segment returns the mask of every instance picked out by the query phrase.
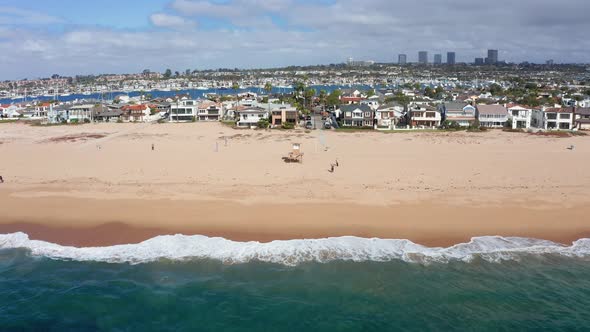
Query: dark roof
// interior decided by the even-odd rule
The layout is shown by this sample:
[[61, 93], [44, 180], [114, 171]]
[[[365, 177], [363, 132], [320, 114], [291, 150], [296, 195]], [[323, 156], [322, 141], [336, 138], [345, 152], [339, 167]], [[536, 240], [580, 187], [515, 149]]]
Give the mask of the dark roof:
[[106, 117], [121, 116], [123, 112], [120, 110], [107, 110], [99, 112], [95, 115], [98, 117]]
[[585, 115], [590, 115], [590, 108], [576, 108], [575, 112], [576, 114]]
[[404, 106], [396, 102], [389, 102], [389, 103], [382, 105], [378, 108], [379, 110], [384, 109], [390, 108], [393, 107], [401, 107], [403, 108]]
[[452, 101], [450, 102], [445, 102], [444, 105], [445, 109], [448, 110], [462, 110], [467, 106], [471, 106], [467, 103], [461, 102]]
[[359, 109], [364, 112], [371, 112], [373, 111], [369, 105], [363, 104], [353, 104], [351, 105], [342, 105], [340, 106], [340, 110], [343, 112], [351, 112], [357, 109]]

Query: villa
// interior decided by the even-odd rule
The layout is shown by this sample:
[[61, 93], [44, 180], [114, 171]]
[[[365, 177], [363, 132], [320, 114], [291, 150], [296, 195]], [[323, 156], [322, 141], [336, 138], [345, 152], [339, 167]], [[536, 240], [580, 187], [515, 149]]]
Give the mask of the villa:
[[209, 101], [205, 101], [198, 105], [198, 121], [219, 121], [221, 117], [222, 111], [222, 104]]
[[466, 103], [460, 102], [447, 102], [440, 105], [439, 108], [443, 116], [443, 120], [453, 121], [457, 123], [462, 127], [468, 127], [475, 121], [476, 117], [476, 108]]
[[341, 105], [340, 108], [342, 119], [343, 119], [342, 124], [343, 127], [373, 127], [375, 120], [375, 111], [372, 110], [370, 106], [366, 105], [357, 105], [354, 104], [350, 105]]
[[188, 100], [179, 100], [170, 104], [170, 122], [187, 122], [194, 121], [198, 113], [199, 106], [198, 105], [198, 101], [192, 100], [186, 99]]
[[427, 105], [413, 105], [409, 111], [409, 115], [410, 125], [414, 128], [419, 128], [423, 129], [428, 128], [435, 128], [441, 126], [442, 116], [440, 110], [435, 107]]
[[375, 129], [390, 130], [395, 129], [395, 126], [399, 123], [399, 119], [403, 117], [404, 113], [404, 106], [396, 103], [389, 103], [379, 107], [375, 112]]
[[533, 111], [530, 107], [514, 104], [508, 104], [506, 107], [510, 118], [512, 119], [512, 129], [527, 129], [531, 128], [532, 124], [532, 115]]
[[236, 112], [238, 115], [237, 127], [249, 128], [258, 126], [259, 121], [264, 119], [268, 119], [269, 115], [268, 111], [262, 108], [258, 107], [252, 107]]
[[286, 123], [290, 123], [296, 126], [298, 118], [298, 109], [284, 106], [278, 109], [273, 109], [271, 112], [271, 126], [275, 127], [276, 126], [280, 126]]
[[575, 111], [575, 126], [577, 129], [586, 130], [590, 130], [590, 108], [577, 108]]
[[500, 105], [477, 105], [477, 114], [480, 126], [488, 128], [501, 128], [505, 126], [508, 120], [508, 114], [507, 110], [504, 106]]
[[572, 106], [567, 108], [547, 108], [543, 109], [543, 129], [548, 130], [569, 130], [573, 129], [574, 119], [574, 112], [575, 110]]

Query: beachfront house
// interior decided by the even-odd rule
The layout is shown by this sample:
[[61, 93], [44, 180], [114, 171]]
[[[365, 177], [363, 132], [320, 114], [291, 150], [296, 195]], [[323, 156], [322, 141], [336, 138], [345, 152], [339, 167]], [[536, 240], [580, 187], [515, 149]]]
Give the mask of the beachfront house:
[[543, 129], [548, 130], [569, 130], [573, 129], [574, 121], [574, 107], [561, 108], [557, 107], [558, 108], [543, 108]]
[[375, 111], [371, 109], [371, 107], [367, 105], [360, 105], [353, 104], [349, 105], [341, 105], [340, 109], [342, 120], [342, 127], [374, 127], [375, 119]]
[[198, 104], [198, 121], [220, 121], [222, 114], [222, 104], [210, 101], [205, 101]]
[[269, 113], [266, 109], [259, 107], [250, 107], [236, 112], [238, 116], [237, 127], [248, 128], [257, 127], [260, 120], [269, 120]]
[[292, 124], [294, 127], [297, 123], [298, 117], [298, 109], [291, 107], [284, 106], [278, 109], [273, 109], [271, 112], [271, 127], [281, 126], [286, 123]]
[[590, 108], [576, 108], [575, 113], [575, 126], [577, 129], [586, 130], [590, 130]]
[[512, 121], [512, 129], [528, 129], [532, 127], [532, 117], [533, 111], [530, 107], [514, 104], [509, 104], [506, 106], [509, 116]]
[[120, 121], [123, 114], [123, 111], [119, 109], [113, 109], [105, 107], [104, 107], [95, 114], [95, 120], [99, 122], [116, 122]]
[[436, 107], [428, 105], [421, 105], [415, 104], [410, 107], [408, 117], [409, 115], [409, 122], [412, 128], [421, 129], [434, 129], [440, 126], [442, 121], [442, 115], [440, 109]]
[[508, 120], [508, 112], [506, 108], [502, 105], [477, 105], [477, 116], [480, 126], [488, 128], [501, 128], [505, 126]]
[[394, 129], [404, 115], [404, 106], [394, 102], [379, 106], [375, 113], [375, 129], [382, 130], [390, 130]]
[[199, 104], [200, 103], [196, 100], [189, 99], [181, 100], [180, 99], [170, 103], [170, 122], [190, 122], [195, 120], [198, 114]]
[[476, 109], [472, 105], [462, 102], [453, 102], [446, 102], [438, 106], [444, 121], [453, 121], [457, 123], [462, 127], [467, 127], [474, 123], [476, 118]]
[[125, 121], [134, 122], [141, 122], [146, 121], [149, 116], [151, 112], [150, 108], [146, 105], [140, 104], [142, 105], [126, 105], [121, 108], [122, 114], [121, 118]]
[[68, 123], [76, 123], [91, 122], [95, 113], [95, 105], [91, 104], [84, 104], [82, 105], [75, 105], [70, 107], [66, 109], [66, 115]]
[[19, 107], [15, 105], [1, 105], [0, 108], [0, 116], [4, 118], [16, 118], [20, 117], [22, 113], [22, 109]]

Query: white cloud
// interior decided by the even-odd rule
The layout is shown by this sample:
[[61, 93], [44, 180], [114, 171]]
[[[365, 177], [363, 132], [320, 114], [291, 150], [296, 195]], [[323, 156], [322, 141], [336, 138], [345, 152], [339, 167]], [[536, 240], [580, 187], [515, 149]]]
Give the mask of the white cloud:
[[161, 13], [157, 13], [150, 16], [150, 20], [153, 25], [157, 27], [170, 28], [181, 28], [194, 27], [196, 26], [196, 22], [189, 20], [179, 16], [172, 15]]
[[[554, 16], [560, 11], [582, 13], [590, 11], [590, 0], [563, 0], [557, 4], [540, 3], [535, 0], [498, 0], [492, 3], [467, 0], [423, 0], [419, 2], [403, 2], [387, 0], [338, 0], [325, 4], [304, 0], [235, 0], [223, 3], [203, 0], [172, 0], [165, 12], [155, 13], [148, 18], [153, 26], [148, 31], [111, 29], [86, 26], [66, 27], [65, 32], [43, 32], [26, 25], [0, 28], [0, 47], [3, 51], [0, 66], [1, 79], [58, 73], [67, 74], [140, 71], [145, 68], [159, 71], [168, 67], [180, 70], [188, 68], [257, 67], [341, 62], [350, 57], [392, 62], [399, 53], [407, 53], [410, 60], [415, 60], [418, 50], [427, 50], [431, 53], [456, 51], [458, 61], [472, 61], [475, 56], [485, 56], [486, 48], [499, 48], [501, 59], [512, 61], [543, 61], [550, 58], [560, 61], [588, 61], [590, 22], [580, 14], [573, 14], [561, 19]], [[195, 24], [204, 18], [231, 22], [232, 26], [220, 24], [218, 28], [199, 29]], [[42, 19], [29, 13], [27, 21], [52, 22], [51, 18]], [[281, 21], [280, 27], [276, 25], [273, 16]], [[7, 11], [0, 6], [0, 16]]]
[[0, 7], [0, 25], [5, 24], [14, 25], [12, 24], [19, 25], [23, 24], [30, 25], [39, 25], [50, 24], [63, 23], [63, 20], [57, 17], [52, 16], [37, 12], [33, 11], [27, 10], [11, 7]]

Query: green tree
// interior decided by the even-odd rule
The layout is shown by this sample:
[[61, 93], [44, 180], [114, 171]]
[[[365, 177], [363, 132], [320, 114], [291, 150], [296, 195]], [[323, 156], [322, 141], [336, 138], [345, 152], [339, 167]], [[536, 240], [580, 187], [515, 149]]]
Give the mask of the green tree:
[[335, 106], [340, 104], [340, 97], [342, 93], [341, 90], [336, 89], [329, 94], [326, 99], [326, 104], [329, 106]]
[[232, 84], [232, 88], [234, 91], [239, 89], [239, 84], [237, 82], [233, 82]]
[[366, 94], [367, 96], [367, 98], [369, 98], [375, 95], [375, 90], [373, 89], [369, 89], [371, 90], [368, 90]]
[[165, 73], [164, 74], [164, 78], [171, 78], [172, 74], [172, 73], [171, 69], [166, 69]]
[[501, 95], [503, 92], [503, 91], [502, 87], [498, 84], [494, 83], [495, 84], [491, 84], [488, 89], [491, 94], [495, 96]]
[[270, 82], [266, 82], [264, 86], [264, 90], [265, 90], [269, 96], [272, 91], [273, 87], [271, 83]]

